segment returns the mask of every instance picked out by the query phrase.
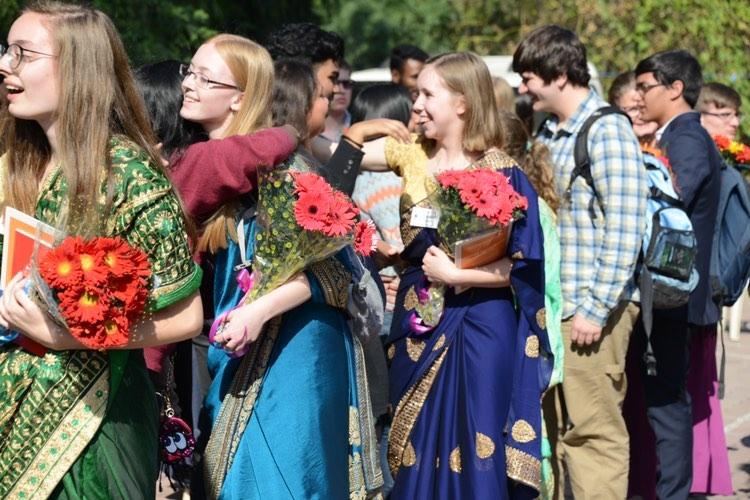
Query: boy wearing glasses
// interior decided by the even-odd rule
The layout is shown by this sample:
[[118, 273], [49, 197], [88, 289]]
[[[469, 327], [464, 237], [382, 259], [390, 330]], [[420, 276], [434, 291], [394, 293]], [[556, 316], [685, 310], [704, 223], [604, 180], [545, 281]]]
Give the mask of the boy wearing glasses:
[[[666, 153], [675, 176], [675, 183], [693, 226], [698, 246], [695, 262], [700, 278], [698, 285], [691, 294], [687, 305], [676, 309], [654, 310], [651, 341], [656, 361], [657, 376], [647, 376], [643, 368], [644, 385], [648, 418], [656, 438], [656, 451], [660, 467], [656, 488], [658, 498], [687, 498], [690, 493], [693, 474], [693, 421], [690, 395], [687, 390], [691, 337], [693, 348], [705, 349], [713, 360], [716, 340], [716, 324], [719, 318], [719, 308], [712, 298], [709, 274], [714, 228], [716, 221], [720, 191], [720, 172], [722, 161], [713, 141], [701, 124], [701, 115], [692, 109], [697, 103], [702, 83], [702, 71], [699, 63], [689, 52], [678, 50], [657, 53], [641, 61], [636, 68], [636, 87], [642, 99], [642, 119], [656, 121], [659, 125], [656, 135], [659, 147]], [[641, 353], [645, 350], [645, 334], [640, 326], [633, 337]]]
[[537, 138], [550, 148], [558, 194], [566, 193], [557, 214], [561, 251], [561, 280], [563, 295], [563, 319], [561, 327], [565, 348], [563, 384], [548, 392], [544, 402], [545, 419], [551, 442], [555, 448], [554, 472], [557, 483], [556, 498], [564, 498], [563, 459], [569, 474], [575, 498], [626, 498], [630, 441], [621, 411], [626, 389], [624, 368], [629, 339], [640, 311], [633, 296], [636, 289], [633, 277], [644, 231], [647, 191], [645, 171], [638, 141], [627, 118], [616, 114], [606, 115], [594, 122], [589, 131], [587, 143], [591, 166], [592, 186], [580, 175], [571, 183], [576, 138], [584, 123], [593, 113], [607, 104], [589, 85], [586, 49], [574, 33], [558, 26], [551, 25], [537, 29], [521, 42], [513, 57], [513, 69], [523, 77], [518, 92], [530, 95], [534, 111], [551, 113], [552, 117], [543, 125]]
[[696, 107], [701, 115], [701, 123], [711, 136], [724, 136], [730, 139], [736, 139], [741, 119], [740, 109], [741, 105], [741, 97], [732, 87], [716, 82], [712, 82], [704, 85], [701, 90]]

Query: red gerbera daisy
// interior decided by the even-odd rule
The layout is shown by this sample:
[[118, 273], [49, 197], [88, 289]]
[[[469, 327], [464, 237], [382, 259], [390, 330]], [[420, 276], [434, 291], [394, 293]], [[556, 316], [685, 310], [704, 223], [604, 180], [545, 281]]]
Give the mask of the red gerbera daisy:
[[150, 273], [147, 260], [144, 253], [139, 249], [135, 249], [131, 247], [122, 238], [117, 237], [113, 238], [97, 238], [94, 242], [94, 247], [99, 255], [101, 253], [101, 261], [112, 277], [119, 278], [131, 275], [135, 273], [141, 276], [144, 271]]
[[130, 324], [127, 318], [123, 315], [111, 311], [108, 319], [104, 320], [102, 327], [99, 332], [99, 347], [104, 348], [118, 347], [127, 345], [129, 340]]
[[109, 287], [112, 298], [116, 300], [122, 307], [128, 317], [135, 320], [142, 313], [145, 308], [148, 297], [148, 291], [146, 281], [141, 279], [137, 280], [119, 279], [111, 281]]
[[329, 207], [328, 215], [326, 219], [326, 223], [323, 229], [324, 234], [334, 237], [339, 236], [343, 236], [350, 232], [354, 226], [355, 220], [359, 212], [357, 208], [353, 205], [345, 195], [339, 192], [334, 192], [333, 200]]
[[290, 172], [295, 182], [295, 193], [301, 194], [304, 193], [309, 193], [319, 195], [329, 194], [333, 191], [331, 187], [324, 178], [317, 174], [309, 172]]
[[109, 298], [99, 290], [83, 287], [81, 289], [75, 290], [64, 290], [59, 293], [60, 307], [68, 325], [80, 323], [93, 324], [103, 321], [105, 314], [109, 308], [110, 304]]
[[295, 204], [294, 209], [295, 218], [299, 226], [310, 231], [322, 231], [325, 226], [328, 214], [330, 210], [331, 196], [321, 196], [310, 193], [301, 193]]
[[440, 173], [437, 177], [437, 179], [443, 188], [457, 187], [458, 183], [461, 178], [463, 171], [457, 170], [450, 170]]
[[39, 266], [39, 271], [41, 276], [51, 288], [64, 289], [78, 286], [82, 283], [83, 277], [83, 273], [80, 266], [80, 261], [77, 254], [73, 252], [69, 246], [60, 245], [56, 248], [48, 252], [40, 259]]
[[731, 143], [731, 139], [727, 137], [719, 135], [717, 135], [713, 137], [713, 138], [718, 148], [723, 151], [724, 150], [728, 149]]
[[103, 254], [96, 249], [93, 242], [88, 242], [78, 257], [80, 268], [82, 272], [84, 284], [88, 286], [100, 286], [106, 283], [108, 275], [108, 270], [103, 261]]
[[375, 224], [370, 220], [365, 220], [357, 223], [355, 227], [354, 246], [355, 251], [361, 255], [368, 256], [374, 251], [377, 245], [377, 233]]
[[471, 205], [472, 208], [478, 216], [490, 219], [497, 216], [498, 213], [501, 209], [501, 202], [498, 196], [487, 193], [482, 193], [474, 199]]
[[93, 349], [100, 349], [99, 340], [101, 336], [101, 325], [77, 324], [68, 324], [68, 330], [73, 337], [87, 347]]
[[750, 164], [750, 149], [747, 145], [743, 145], [742, 151], [738, 153], [737, 152], [736, 158], [737, 162], [741, 164]]

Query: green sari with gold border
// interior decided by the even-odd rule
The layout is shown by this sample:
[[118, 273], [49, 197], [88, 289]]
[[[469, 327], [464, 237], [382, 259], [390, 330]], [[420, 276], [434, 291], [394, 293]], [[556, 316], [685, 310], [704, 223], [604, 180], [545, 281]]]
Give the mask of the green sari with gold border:
[[[79, 351], [48, 351], [44, 357], [33, 356], [12, 343], [0, 348], [0, 498], [154, 498], [157, 473], [157, 411], [153, 388], [148, 378], [141, 350]], [[149, 305], [149, 311], [162, 309], [190, 296], [200, 285], [201, 271], [191, 258], [183, 215], [177, 198], [167, 178], [152, 166], [147, 155], [131, 142], [115, 136], [111, 142], [111, 175], [114, 195], [102, 234], [119, 236], [148, 253], [153, 275], [153, 284]], [[49, 174], [39, 193], [35, 217], [57, 227], [68, 209], [67, 184], [60, 168]], [[108, 188], [106, 181], [101, 188], [102, 203]]]

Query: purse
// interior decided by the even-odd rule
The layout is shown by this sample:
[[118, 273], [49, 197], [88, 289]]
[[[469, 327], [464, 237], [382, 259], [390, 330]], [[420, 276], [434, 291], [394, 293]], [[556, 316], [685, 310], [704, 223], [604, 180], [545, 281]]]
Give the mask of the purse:
[[174, 363], [170, 358], [167, 369], [167, 377], [165, 386], [162, 396], [164, 408], [162, 414], [161, 422], [159, 432], [160, 455], [163, 462], [167, 465], [174, 465], [192, 456], [195, 446], [195, 439], [192, 431], [189, 425], [182, 419], [176, 416], [172, 404], [170, 395], [172, 386], [174, 382]]

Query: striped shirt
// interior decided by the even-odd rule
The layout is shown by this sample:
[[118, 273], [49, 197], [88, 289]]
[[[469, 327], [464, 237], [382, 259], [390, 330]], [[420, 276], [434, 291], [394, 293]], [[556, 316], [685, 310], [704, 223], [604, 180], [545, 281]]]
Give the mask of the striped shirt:
[[[634, 273], [645, 227], [647, 192], [646, 174], [639, 145], [628, 120], [620, 115], [608, 115], [596, 121], [589, 130], [588, 149], [591, 162], [591, 172], [597, 196], [580, 175], [573, 183], [569, 200], [565, 196], [574, 166], [574, 148], [576, 137], [586, 119], [595, 111], [608, 104], [592, 90], [568, 121], [560, 125], [554, 116], [539, 131], [538, 139], [550, 149], [555, 172], [556, 189], [562, 202], [558, 212], [558, 227], [561, 249], [561, 279], [563, 302], [563, 320], [578, 313], [591, 322], [603, 326], [612, 310], [622, 301], [637, 300]], [[602, 202], [605, 214], [601, 209], [598, 200]], [[592, 219], [590, 205], [596, 216]]]

